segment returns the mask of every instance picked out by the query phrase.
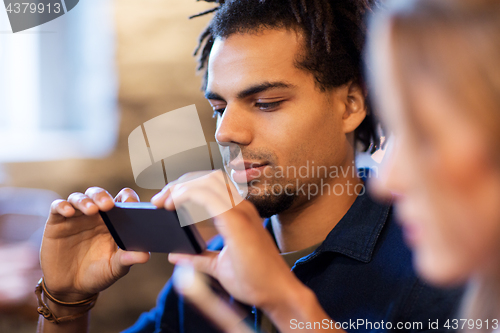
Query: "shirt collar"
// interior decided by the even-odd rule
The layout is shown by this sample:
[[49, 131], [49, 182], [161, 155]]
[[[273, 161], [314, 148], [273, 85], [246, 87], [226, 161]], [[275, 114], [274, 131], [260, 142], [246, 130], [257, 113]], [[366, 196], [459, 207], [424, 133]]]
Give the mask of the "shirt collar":
[[320, 247], [318, 247], [317, 252], [336, 252], [362, 262], [370, 262], [374, 249], [381, 231], [387, 220], [390, 212], [391, 205], [377, 203], [367, 194], [359, 195], [348, 211], [328, 235]]
[[[335, 252], [365, 263], [370, 261], [380, 233], [388, 218], [391, 206], [387, 204], [381, 204], [374, 201], [367, 193], [358, 196], [348, 211], [327, 236], [324, 242], [313, 252], [313, 256], [323, 252]], [[274, 237], [271, 220], [269, 218], [264, 222], [266, 227]]]

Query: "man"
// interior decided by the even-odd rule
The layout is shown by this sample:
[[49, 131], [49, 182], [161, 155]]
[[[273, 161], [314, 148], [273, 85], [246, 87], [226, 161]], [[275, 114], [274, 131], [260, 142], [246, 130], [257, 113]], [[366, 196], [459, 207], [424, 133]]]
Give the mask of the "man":
[[[216, 138], [222, 149], [232, 181], [238, 186], [248, 185], [247, 199], [229, 211], [216, 217], [215, 223], [224, 241], [224, 252], [208, 252], [201, 256], [171, 255], [171, 262], [187, 261], [216, 278], [235, 299], [257, 307], [251, 310], [251, 319], [256, 327], [272, 328], [271, 320], [282, 332], [303, 328], [303, 323], [331, 318], [345, 330], [389, 330], [426, 331], [438, 319], [440, 329], [451, 314], [459, 293], [431, 289], [418, 280], [411, 267], [410, 253], [403, 242], [400, 230], [393, 222], [391, 207], [374, 202], [364, 191], [364, 183], [355, 168], [355, 146], [379, 145], [376, 126], [367, 106], [360, 66], [364, 34], [363, 13], [369, 9], [369, 1], [340, 0], [328, 1], [245, 0], [224, 2], [219, 8], [202, 39], [201, 69], [206, 69], [204, 91], [218, 118]], [[54, 202], [45, 233], [41, 256], [46, 288], [55, 298], [65, 302], [85, 300], [108, 287], [127, 272], [130, 265], [147, 261], [149, 254], [126, 252], [117, 249], [96, 213], [98, 209], [107, 210], [113, 206], [113, 199], [103, 189], [91, 188], [85, 194], [75, 193], [65, 201]], [[146, 314], [127, 332], [212, 332], [216, 330], [176, 294], [169, 282], [159, 298], [157, 307]], [[215, 212], [221, 204], [220, 194], [228, 189], [212, 174], [195, 181], [167, 187], [152, 200], [157, 206], [174, 209], [173, 202], [194, 201]], [[59, 316], [77, 316], [77, 320], [55, 324], [42, 320], [38, 328], [44, 332], [85, 332], [89, 304], [79, 311], [49, 300], [49, 308]], [[139, 201], [131, 190], [122, 190], [115, 201]], [[266, 218], [266, 230], [260, 224], [259, 215]], [[210, 247], [220, 251], [222, 244], [216, 241]], [[244, 160], [234, 159], [240, 151]]]

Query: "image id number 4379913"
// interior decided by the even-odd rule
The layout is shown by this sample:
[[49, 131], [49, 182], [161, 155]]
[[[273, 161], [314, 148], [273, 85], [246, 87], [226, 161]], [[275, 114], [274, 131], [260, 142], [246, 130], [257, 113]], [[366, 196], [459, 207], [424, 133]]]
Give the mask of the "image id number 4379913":
[[9, 14], [12, 13], [18, 14], [21, 13], [30, 13], [34, 14], [37, 13], [41, 14], [45, 12], [48, 13], [53, 13], [57, 14], [61, 12], [61, 4], [57, 2], [52, 4], [50, 3], [45, 4], [43, 3], [29, 3], [25, 2], [23, 3], [9, 3], [7, 7], [6, 6], [6, 10]]
[[445, 328], [455, 330], [464, 330], [466, 327], [470, 330], [478, 330], [483, 328], [487, 329], [491, 329], [495, 330], [499, 328], [499, 320], [497, 319], [486, 320], [478, 319], [477, 320], [471, 319], [451, 319], [453, 320], [448, 319], [444, 325]]

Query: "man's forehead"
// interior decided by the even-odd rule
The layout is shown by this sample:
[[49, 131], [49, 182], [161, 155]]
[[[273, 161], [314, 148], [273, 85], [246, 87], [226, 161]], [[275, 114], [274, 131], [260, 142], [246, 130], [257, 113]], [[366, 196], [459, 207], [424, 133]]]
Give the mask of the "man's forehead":
[[209, 58], [207, 82], [207, 91], [217, 91], [221, 86], [225, 87], [230, 86], [236, 89], [241, 90], [269, 82], [291, 82], [299, 70], [295, 65], [299, 42], [299, 38], [296, 32], [285, 30], [277, 30], [270, 29], [257, 33], [234, 34], [226, 38], [216, 38]]

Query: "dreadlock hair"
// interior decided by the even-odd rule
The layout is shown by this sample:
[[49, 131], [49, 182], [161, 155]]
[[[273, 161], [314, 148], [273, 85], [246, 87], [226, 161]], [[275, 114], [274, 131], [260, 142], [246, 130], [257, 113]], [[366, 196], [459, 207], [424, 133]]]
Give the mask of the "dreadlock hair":
[[[364, 46], [366, 33], [366, 26], [364, 18], [366, 12], [371, 10], [377, 0], [205, 0], [203, 1], [218, 3], [216, 7], [190, 17], [192, 18], [215, 12], [214, 16], [207, 27], [199, 37], [199, 43], [193, 55], [199, 55], [198, 66], [198, 71], [204, 71], [203, 76], [202, 90], [206, 89], [208, 60], [215, 38], [226, 38], [233, 34], [240, 33], [255, 33], [267, 29], [293, 29], [303, 33], [305, 40], [304, 52], [296, 58], [296, 67], [312, 72], [320, 89], [324, 91], [354, 81], [364, 86], [362, 59], [362, 51]], [[367, 116], [355, 131], [355, 140], [360, 143], [363, 151], [374, 152], [380, 145], [380, 128], [368, 106]]]

